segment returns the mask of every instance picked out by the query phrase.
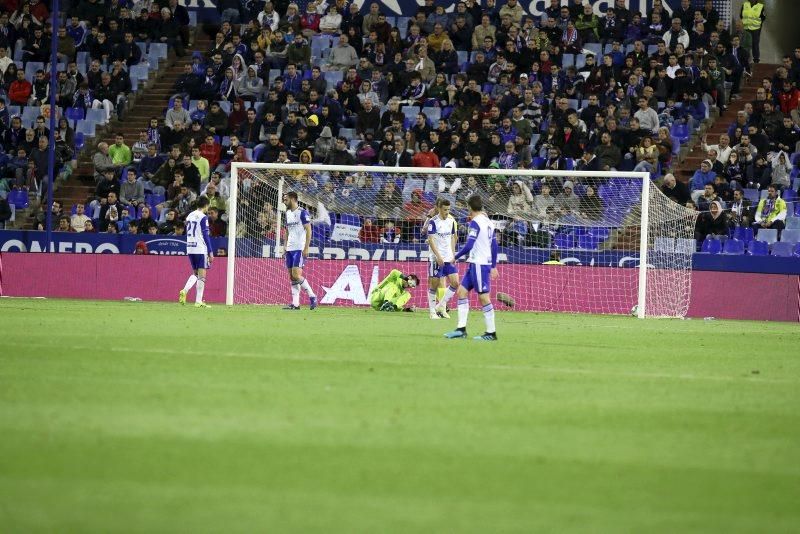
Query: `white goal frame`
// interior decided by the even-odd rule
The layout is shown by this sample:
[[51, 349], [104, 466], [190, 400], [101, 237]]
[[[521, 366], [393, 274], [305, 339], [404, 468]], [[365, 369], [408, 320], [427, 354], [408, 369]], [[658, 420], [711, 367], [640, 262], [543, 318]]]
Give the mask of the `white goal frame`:
[[[521, 169], [479, 169], [408, 167], [358, 166], [313, 164], [311, 165], [271, 163], [231, 162], [229, 207], [228, 214], [228, 262], [226, 282], [226, 305], [233, 305], [235, 270], [238, 197], [238, 179], [239, 169], [283, 171], [298, 171], [357, 172], [426, 174], [445, 175], [496, 175], [528, 177], [557, 177], [566, 179], [577, 178], [618, 178], [637, 179], [642, 181], [640, 232], [638, 276], [638, 290], [636, 316], [640, 318], [646, 318], [646, 298], [647, 282], [649, 202], [651, 183], [650, 173], [645, 172], [525, 170]], [[278, 231], [276, 235], [276, 250], [280, 250], [280, 224], [281, 210], [278, 208]], [[282, 198], [282, 180], [278, 190], [278, 199]]]

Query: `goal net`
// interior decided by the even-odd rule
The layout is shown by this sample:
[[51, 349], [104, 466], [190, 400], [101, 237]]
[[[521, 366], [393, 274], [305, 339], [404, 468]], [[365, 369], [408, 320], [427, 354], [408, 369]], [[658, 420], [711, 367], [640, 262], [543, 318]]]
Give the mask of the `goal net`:
[[[233, 163], [229, 225], [229, 265], [226, 296], [228, 304], [288, 304], [291, 287], [283, 260], [286, 237], [283, 195], [292, 190], [311, 217], [312, 238], [304, 273], [323, 305], [368, 306], [370, 291], [393, 269], [416, 274], [422, 280], [410, 303], [426, 309], [429, 254], [424, 221], [439, 199], [450, 200], [451, 213], [458, 223], [458, 247], [464, 244], [469, 215], [465, 200], [476, 194], [482, 197], [487, 212], [494, 223], [499, 244], [498, 265], [499, 275], [491, 291], [506, 293], [513, 299], [515, 310], [613, 314], [635, 313], [640, 317], [684, 317], [689, 305], [696, 213], [666, 198], [644, 173], [381, 167]], [[461, 275], [467, 268], [459, 265]]]

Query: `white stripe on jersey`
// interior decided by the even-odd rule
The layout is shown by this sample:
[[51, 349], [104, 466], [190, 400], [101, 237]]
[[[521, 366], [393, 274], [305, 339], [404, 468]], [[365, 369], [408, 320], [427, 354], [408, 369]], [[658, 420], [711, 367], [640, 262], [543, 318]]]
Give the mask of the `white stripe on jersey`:
[[[480, 213], [471, 220], [471, 225], [476, 224], [478, 228], [477, 236], [468, 257], [467, 262], [479, 265], [492, 265], [492, 242], [495, 230], [493, 222], [487, 217], [485, 213]], [[469, 235], [476, 231], [470, 227]]]
[[[457, 223], [454, 217], [450, 215], [443, 221], [437, 213], [430, 221], [428, 227], [428, 235], [432, 236], [436, 247], [444, 262], [453, 262], [455, 253], [452, 249], [452, 236], [456, 233]], [[436, 257], [432, 250], [429, 250], [429, 257], [431, 262], [436, 262]]]

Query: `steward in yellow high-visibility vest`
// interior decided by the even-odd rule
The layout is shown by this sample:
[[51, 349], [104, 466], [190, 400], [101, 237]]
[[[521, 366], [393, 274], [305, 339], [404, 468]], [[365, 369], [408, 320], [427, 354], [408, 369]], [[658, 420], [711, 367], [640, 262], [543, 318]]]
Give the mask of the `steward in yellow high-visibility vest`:
[[765, 11], [765, 7], [762, 0], [747, 0], [743, 3], [740, 15], [744, 28], [752, 36], [752, 47], [753, 59], [755, 63], [760, 63], [760, 35], [763, 23], [766, 18]]

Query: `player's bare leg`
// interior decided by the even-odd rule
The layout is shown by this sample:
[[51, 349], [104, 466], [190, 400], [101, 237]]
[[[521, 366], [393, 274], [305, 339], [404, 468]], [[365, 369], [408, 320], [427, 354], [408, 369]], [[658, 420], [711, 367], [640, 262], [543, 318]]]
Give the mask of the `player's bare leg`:
[[289, 271], [291, 286], [291, 293], [292, 301], [289, 306], [284, 307], [284, 309], [291, 310], [295, 310], [299, 309], [300, 294], [302, 281], [302, 270], [298, 267], [292, 267]]
[[317, 307], [317, 298], [313, 290], [304, 275], [302, 268], [297, 268], [298, 274], [300, 282], [299, 288], [305, 291], [309, 297], [310, 305], [309, 307], [311, 311]]

